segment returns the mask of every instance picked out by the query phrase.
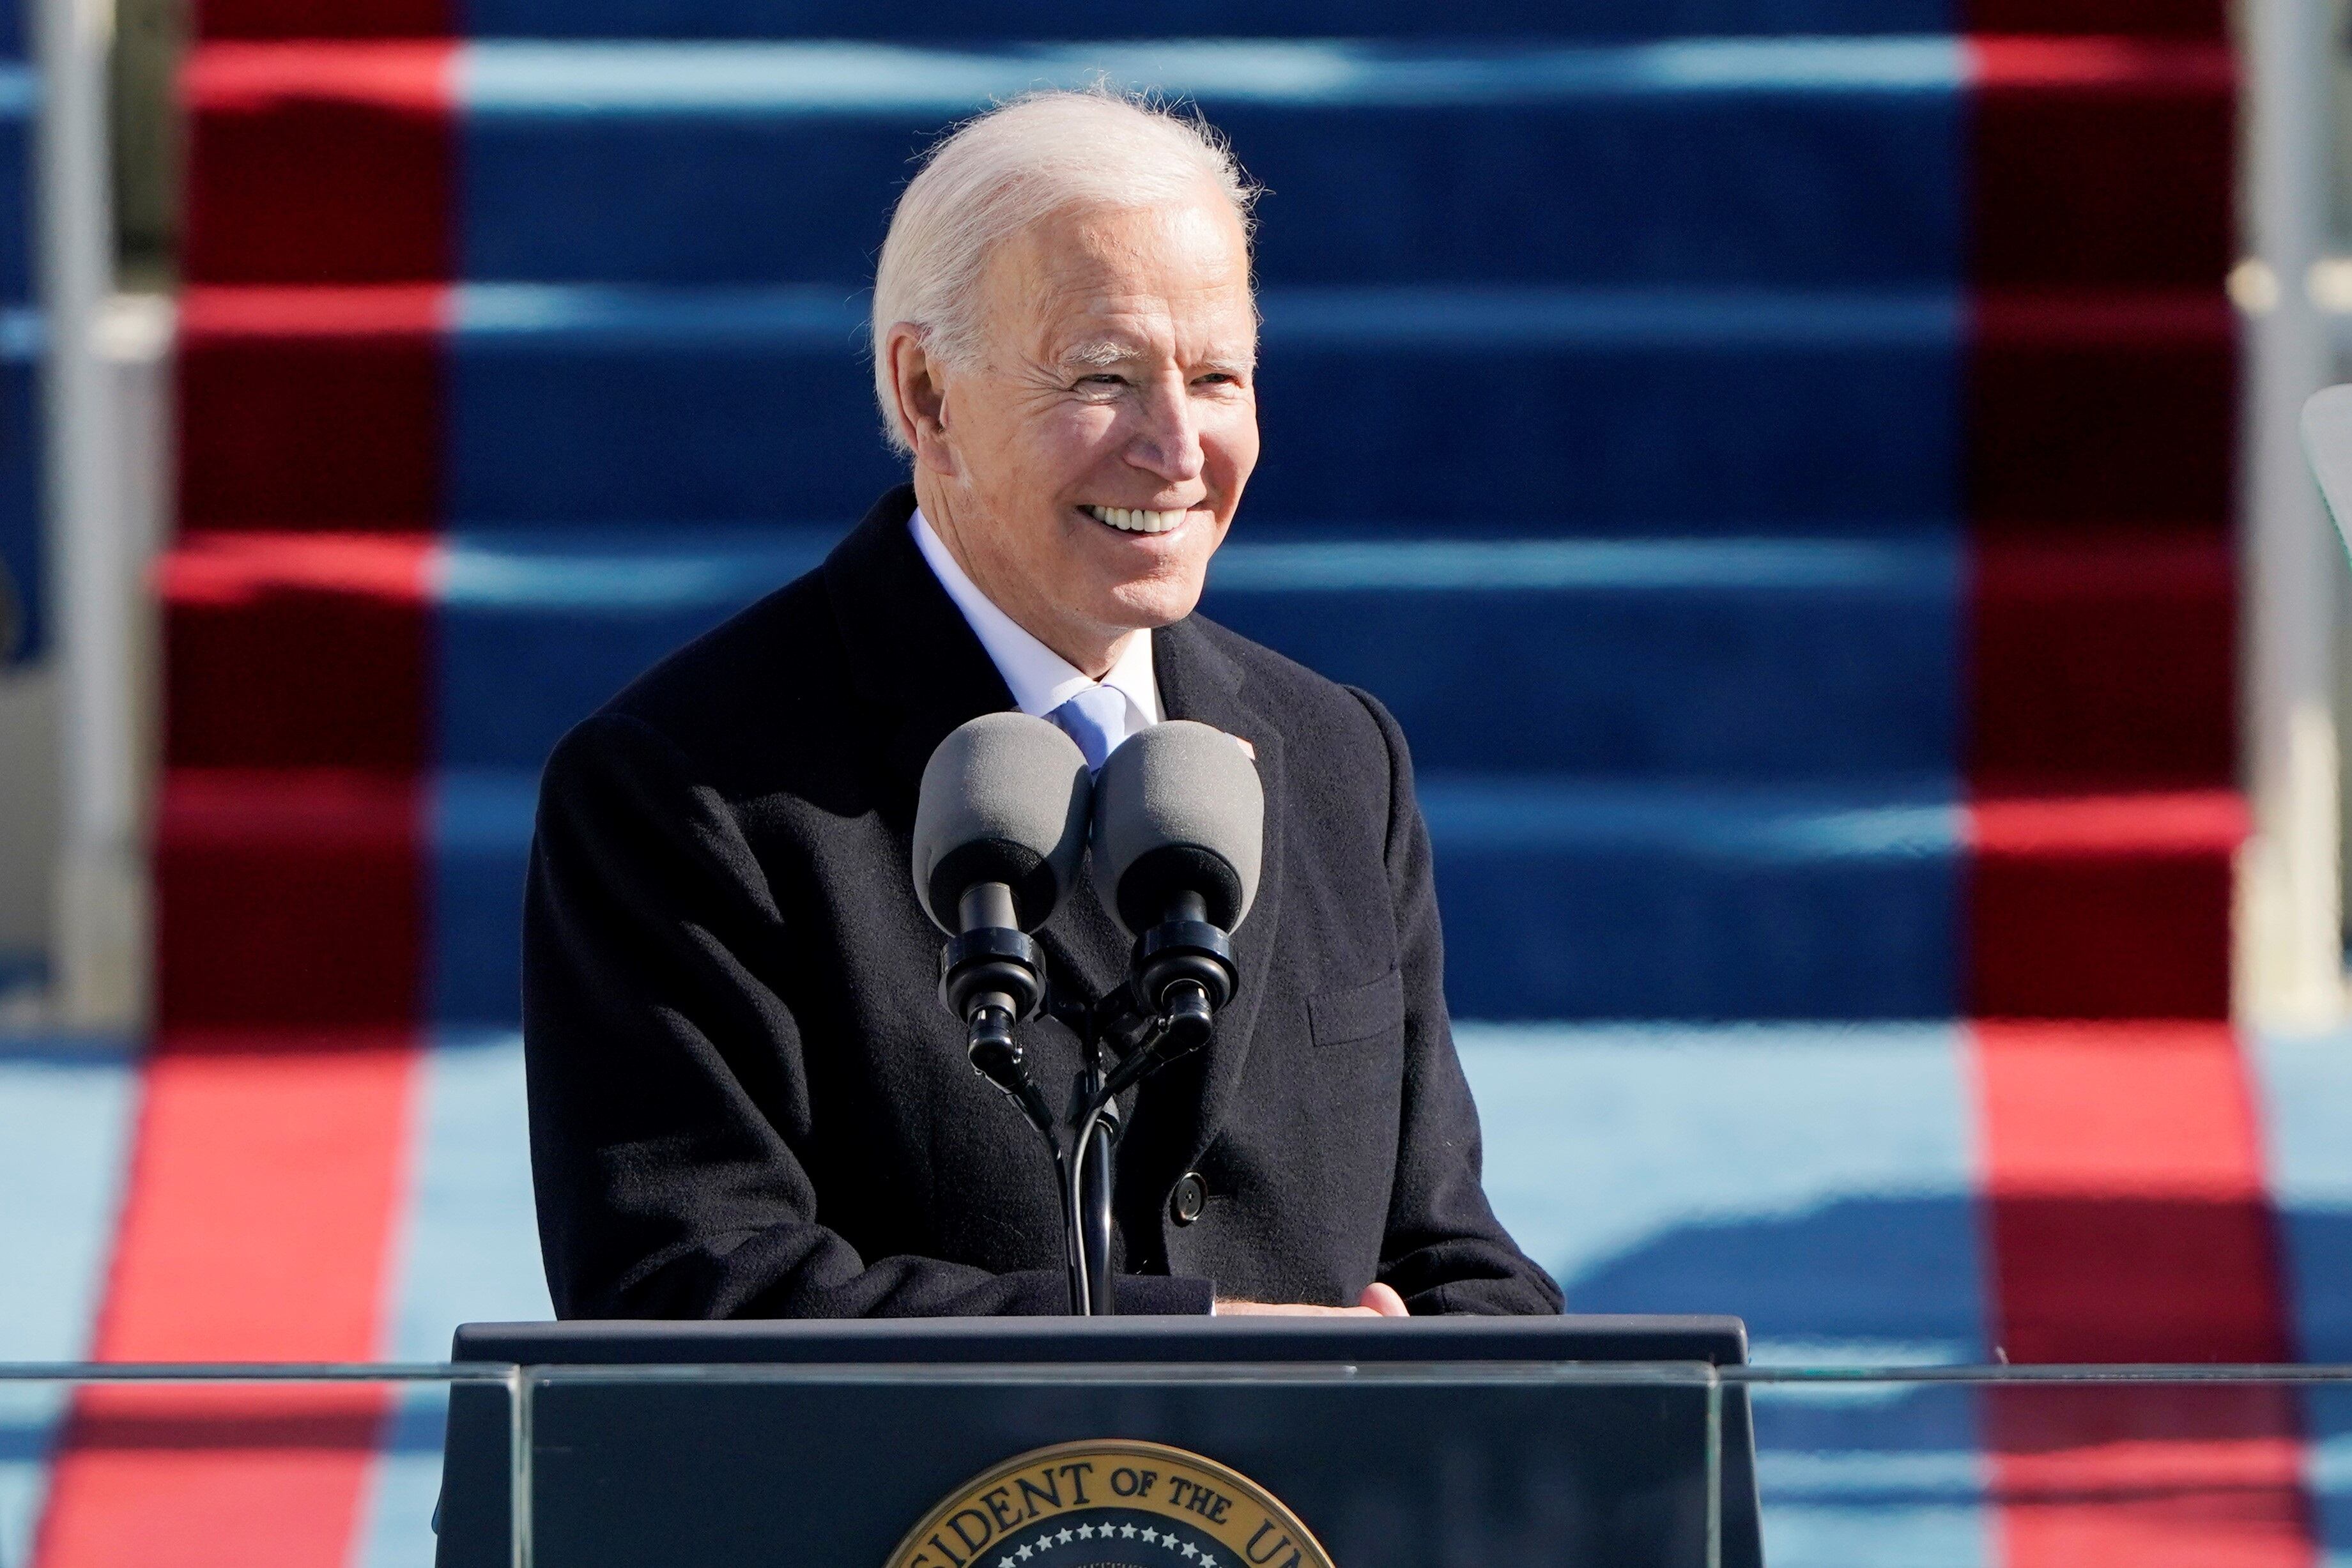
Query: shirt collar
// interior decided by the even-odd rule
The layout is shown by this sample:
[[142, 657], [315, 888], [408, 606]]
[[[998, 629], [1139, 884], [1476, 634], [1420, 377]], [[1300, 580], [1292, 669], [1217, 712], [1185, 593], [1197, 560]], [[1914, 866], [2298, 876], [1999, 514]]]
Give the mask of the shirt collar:
[[908, 523], [919, 549], [998, 669], [1021, 711], [1045, 717], [1081, 690], [1098, 684], [1119, 692], [1129, 704], [1130, 726], [1139, 728], [1160, 722], [1161, 715], [1150, 634], [1134, 637], [1099, 684], [1084, 674], [1010, 617], [972, 583], [919, 507]]

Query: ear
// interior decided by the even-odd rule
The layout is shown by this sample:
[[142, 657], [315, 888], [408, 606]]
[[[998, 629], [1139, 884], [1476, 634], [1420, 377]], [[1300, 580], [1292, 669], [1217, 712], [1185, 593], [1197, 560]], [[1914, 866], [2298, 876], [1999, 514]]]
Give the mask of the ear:
[[900, 321], [890, 329], [884, 344], [895, 395], [895, 416], [901, 437], [912, 449], [917, 464], [946, 476], [953, 476], [959, 468], [947, 429], [946, 388], [939, 362], [927, 349], [917, 326]]

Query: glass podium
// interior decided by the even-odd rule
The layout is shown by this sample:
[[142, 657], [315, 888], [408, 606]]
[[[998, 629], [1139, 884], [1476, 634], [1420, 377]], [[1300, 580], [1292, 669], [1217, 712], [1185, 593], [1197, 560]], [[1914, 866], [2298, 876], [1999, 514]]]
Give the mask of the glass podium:
[[[856, 1568], [1388, 1567], [1601, 1563], [1687, 1568], [1764, 1561], [1779, 1568], [2032, 1568], [2058, 1564], [2312, 1564], [2352, 1537], [2352, 1367], [1755, 1367], [1700, 1362], [1535, 1366], [1389, 1361], [1376, 1363], [247, 1366], [5, 1366], [0, 1380], [0, 1565], [63, 1568], [281, 1564], [842, 1563]], [[455, 1440], [445, 1496], [444, 1427]]]

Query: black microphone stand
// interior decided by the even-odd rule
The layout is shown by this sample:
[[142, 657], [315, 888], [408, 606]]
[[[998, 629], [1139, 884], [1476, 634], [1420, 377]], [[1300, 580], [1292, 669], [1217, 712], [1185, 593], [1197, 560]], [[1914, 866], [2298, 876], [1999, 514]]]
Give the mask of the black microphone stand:
[[967, 1054], [973, 1069], [1009, 1096], [1043, 1139], [1054, 1159], [1061, 1198], [1073, 1316], [1109, 1316], [1117, 1312], [1112, 1253], [1116, 1148], [1121, 1129], [1116, 1097], [1208, 1041], [1216, 1010], [1231, 998], [1237, 978], [1227, 934], [1203, 919], [1198, 895], [1181, 896], [1167, 919], [1138, 939], [1126, 985], [1106, 997], [1049, 1006], [1079, 1037], [1082, 1062], [1072, 1087], [1066, 1127], [1059, 1127], [1025, 1063], [1013, 1026], [1049, 1004], [1042, 954], [1032, 939], [1013, 926], [1011, 899], [1000, 884], [982, 884], [963, 895], [965, 934], [950, 939], [940, 953], [940, 998], [967, 1022]]
[[1116, 1316], [1116, 1286], [1112, 1258], [1115, 1151], [1122, 1128], [1116, 1096], [1136, 1079], [1118, 1077], [1115, 1053], [1130, 1056], [1139, 1039], [1149, 1037], [1153, 1023], [1137, 1016], [1124, 988], [1108, 997], [1067, 1002], [1050, 1009], [1079, 1039], [1082, 1063], [1073, 1081], [1066, 1125], [1074, 1163], [1064, 1189], [1064, 1226], [1082, 1266], [1081, 1315]]
[[1088, 1312], [1095, 1316], [1117, 1315], [1112, 1260], [1114, 1169], [1114, 1152], [1120, 1127], [1116, 1102], [1097, 1098], [1108, 1075], [1108, 1052], [1099, 1037], [1084, 1041], [1084, 1063], [1074, 1085], [1072, 1125], [1076, 1176], [1074, 1191], [1078, 1202], [1073, 1219], [1079, 1250], [1087, 1265]]
[[1136, 943], [1126, 986], [1066, 1019], [1079, 1029], [1083, 1055], [1070, 1120], [1076, 1166], [1068, 1222], [1087, 1265], [1088, 1315], [1114, 1315], [1116, 1310], [1110, 1255], [1115, 1150], [1120, 1130], [1117, 1097], [1160, 1069], [1207, 1043], [1217, 1009], [1231, 999], [1239, 979], [1226, 932], [1205, 921], [1204, 900], [1190, 893], [1178, 896], [1163, 922], [1146, 931]]

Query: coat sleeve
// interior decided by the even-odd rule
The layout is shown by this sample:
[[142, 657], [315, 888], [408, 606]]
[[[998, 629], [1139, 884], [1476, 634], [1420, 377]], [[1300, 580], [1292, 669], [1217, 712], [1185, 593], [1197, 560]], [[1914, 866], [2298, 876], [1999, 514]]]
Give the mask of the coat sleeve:
[[[726, 802], [693, 777], [675, 747], [642, 721], [609, 712], [579, 727], [559, 746], [545, 773], [530, 867], [524, 928], [524, 1022], [534, 1178], [545, 1267], [556, 1311], [565, 1318], [857, 1317], [1066, 1313], [1067, 1284], [1059, 1269], [995, 1274], [970, 1266], [908, 1255], [868, 1259], [817, 1220], [818, 1197], [790, 1138], [763, 1107], [806, 1108], [801, 1029], [770, 977], [789, 972], [782, 925], [764, 876]], [[1137, 1314], [1209, 1311], [1209, 1282], [1164, 1277], [1121, 1280], [1119, 1310]]]
[[1481, 1136], [1477, 1111], [1454, 1047], [1444, 990], [1444, 952], [1429, 834], [1415, 795], [1412, 761], [1401, 726], [1373, 696], [1351, 688], [1378, 724], [1388, 752], [1390, 784], [1385, 860], [1395, 909], [1406, 1016], [1399, 1156], [1379, 1278], [1397, 1290], [1413, 1313], [1552, 1314], [1562, 1310], [1562, 1291], [1545, 1270], [1520, 1251], [1493, 1214], [1483, 1189]]

